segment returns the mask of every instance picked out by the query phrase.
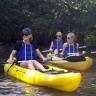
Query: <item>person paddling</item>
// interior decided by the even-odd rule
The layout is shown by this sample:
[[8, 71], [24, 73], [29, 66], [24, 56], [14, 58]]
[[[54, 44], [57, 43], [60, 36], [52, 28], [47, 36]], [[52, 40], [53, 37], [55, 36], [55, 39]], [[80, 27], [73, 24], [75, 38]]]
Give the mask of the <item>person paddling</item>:
[[40, 63], [35, 60], [36, 58], [36, 53], [38, 56], [39, 57], [44, 61], [47, 61], [46, 57], [45, 59], [44, 57], [39, 50], [35, 42], [33, 42], [33, 37], [31, 29], [27, 28], [25, 28], [22, 30], [22, 34], [21, 32], [23, 40], [21, 41], [17, 41], [11, 54], [10, 55], [9, 59], [9, 63], [13, 63], [14, 61], [13, 59], [15, 55], [17, 59], [17, 61], [22, 61], [24, 62], [20, 63], [20, 66], [26, 68], [33, 70], [38, 69], [43, 70], [41, 71], [45, 71], [45, 69]]
[[61, 50], [63, 45], [62, 37], [62, 33], [61, 32], [57, 32], [56, 35], [57, 39], [53, 40], [51, 43], [50, 47], [50, 51], [53, 52], [54, 55], [58, 56], [60, 48]]
[[[71, 56], [79, 56], [79, 44], [75, 42], [75, 37], [76, 37], [74, 33], [68, 33], [67, 38], [67, 42], [63, 44], [63, 49], [61, 55], [62, 53], [64, 57]], [[84, 50], [82, 54], [85, 54]]]

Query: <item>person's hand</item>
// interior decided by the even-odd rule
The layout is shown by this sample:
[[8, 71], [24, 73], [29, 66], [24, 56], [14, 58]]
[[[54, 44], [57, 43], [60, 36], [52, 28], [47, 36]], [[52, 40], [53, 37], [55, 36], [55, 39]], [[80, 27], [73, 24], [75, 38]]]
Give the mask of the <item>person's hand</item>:
[[14, 63], [14, 60], [9, 59], [9, 61], [8, 62], [12, 64]]
[[47, 53], [47, 60], [51, 60], [53, 56], [50, 52], [48, 55]]
[[47, 58], [43, 58], [43, 62], [47, 62]]
[[82, 55], [85, 55], [86, 53], [86, 51], [82, 51]]
[[50, 49], [50, 52], [53, 52], [53, 49]]
[[63, 57], [63, 52], [59, 53], [60, 55], [60, 57]]

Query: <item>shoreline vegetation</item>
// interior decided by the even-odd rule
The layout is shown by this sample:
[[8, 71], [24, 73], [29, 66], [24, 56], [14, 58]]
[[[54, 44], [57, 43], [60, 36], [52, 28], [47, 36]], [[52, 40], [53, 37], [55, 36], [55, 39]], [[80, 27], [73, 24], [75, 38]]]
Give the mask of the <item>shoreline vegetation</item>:
[[[1, 11], [0, 12], [0, 41], [1, 45], [11, 44], [15, 44], [15, 43], [21, 36], [21, 32], [23, 28], [28, 27], [32, 29], [35, 40], [38, 45], [39, 46], [43, 46], [47, 47], [51, 44], [50, 43], [55, 37], [56, 32], [61, 31], [63, 34], [63, 36], [66, 43], [66, 38], [65, 38], [67, 33], [72, 32], [76, 34], [78, 38], [77, 42], [82, 46], [85, 44], [87, 45], [96, 41], [96, 38], [94, 34], [93, 33], [95, 32], [96, 34], [96, 0], [2, 0], [4, 1], [0, 1], [0, 10], [3, 10]], [[90, 34], [92, 33], [93, 35], [91, 36], [87, 34], [91, 33]]]

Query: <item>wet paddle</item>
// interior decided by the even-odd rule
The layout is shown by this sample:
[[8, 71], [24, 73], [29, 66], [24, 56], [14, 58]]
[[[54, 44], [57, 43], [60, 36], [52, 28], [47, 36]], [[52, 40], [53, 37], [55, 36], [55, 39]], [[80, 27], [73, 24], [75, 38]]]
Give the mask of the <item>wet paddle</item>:
[[[69, 56], [63, 59], [57, 60], [59, 59], [55, 60], [53, 60], [51, 59], [47, 61], [54, 61], [67, 60], [69, 62], [79, 62], [87, 60], [84, 58], [86, 57], [82, 55], [80, 56]], [[0, 62], [0, 72], [4, 72], [4, 66], [5, 64], [9, 64], [9, 62]], [[20, 63], [25, 61], [15, 61], [9, 68], [7, 71], [8, 72], [11, 67], [16, 63]], [[92, 51], [94, 52], [85, 52], [88, 54], [96, 54], [96, 51]], [[40, 62], [43, 60], [36, 60]]]
[[[80, 46], [79, 49], [88, 48], [96, 48], [96, 45], [90, 45], [86, 46]], [[46, 50], [42, 51], [42, 53], [46, 53], [51, 51], [49, 50]], [[61, 51], [62, 51], [62, 49], [58, 49]]]
[[[11, 64], [8, 62], [0, 62], [0, 65]], [[13, 63], [21, 63], [25, 61], [23, 61], [16, 61]]]
[[[51, 59], [47, 61], [55, 61], [67, 60], [69, 62], [78, 62], [85, 61], [86, 60], [85, 56], [81, 54], [80, 56], [68, 56], [63, 59], [62, 58], [59, 60], [58, 59], [56, 60], [57, 59], [53, 60]], [[96, 51], [92, 51], [94, 52], [86, 52], [86, 54], [96, 54]]]
[[92, 51], [94, 52], [86, 52], [86, 54], [96, 54], [96, 51]]
[[[69, 56], [64, 59], [64, 60], [71, 61], [70, 59], [74, 58], [83, 58], [85, 56], [82, 55], [80, 56]], [[9, 62], [0, 62], [0, 67], [2, 65], [9, 64]], [[96, 54], [96, 51], [92, 51], [94, 52], [86, 52], [86, 54]], [[23, 61], [16, 61], [13, 63], [21, 63], [25, 61]], [[41, 59], [37, 59], [37, 61], [41, 62], [42, 60]], [[54, 60], [50, 59], [50, 60], [55, 61], [60, 61], [58, 60]], [[82, 59], [78, 60], [80, 61]], [[63, 60], [62, 58], [61, 60]], [[74, 61], [74, 60], [73, 59], [73, 61]]]
[[69, 56], [64, 59], [67, 60], [69, 62], [78, 62], [85, 61], [86, 60], [85, 56], [81, 55], [82, 56]]
[[[1, 69], [0, 72], [4, 72], [4, 65], [7, 64], [11, 64], [8, 62], [0, 62], [0, 70], [2, 67], [2, 71]], [[8, 68], [7, 73], [11, 67], [16, 63], [21, 63], [25, 61], [14, 61], [12, 65]]]
[[[46, 50], [42, 51], [42, 53], [46, 53], [51, 51], [49, 50]], [[62, 49], [58, 49], [61, 51], [62, 51]]]

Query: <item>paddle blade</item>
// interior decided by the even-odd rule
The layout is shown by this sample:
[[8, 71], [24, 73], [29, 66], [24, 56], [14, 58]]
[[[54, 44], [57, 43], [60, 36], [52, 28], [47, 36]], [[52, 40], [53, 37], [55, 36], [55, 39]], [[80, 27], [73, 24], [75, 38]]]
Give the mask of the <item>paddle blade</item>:
[[4, 64], [0, 64], [0, 73], [4, 73]]
[[78, 62], [85, 61], [86, 60], [84, 56], [69, 56], [65, 58], [67, 61], [72, 62]]

